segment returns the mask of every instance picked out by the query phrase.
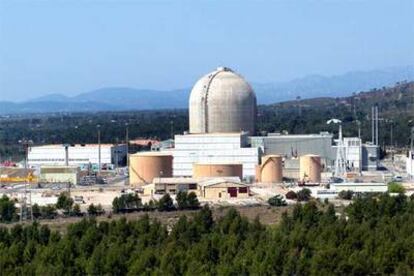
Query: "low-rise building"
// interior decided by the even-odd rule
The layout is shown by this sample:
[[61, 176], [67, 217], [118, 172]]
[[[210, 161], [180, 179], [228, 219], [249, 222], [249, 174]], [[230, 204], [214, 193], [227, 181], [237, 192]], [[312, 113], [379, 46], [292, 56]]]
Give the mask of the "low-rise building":
[[144, 186], [143, 185], [144, 195], [164, 194], [168, 193], [171, 194], [175, 194], [180, 191], [193, 192], [198, 192], [197, 184], [197, 180], [193, 178], [183, 177], [167, 177], [165, 178], [159, 177], [154, 178], [152, 183]]
[[[126, 145], [122, 144], [118, 145], [108, 144], [101, 144], [100, 146], [97, 144], [77, 144], [68, 146], [68, 164], [77, 166], [88, 165], [97, 165], [99, 162], [99, 155], [102, 168], [112, 164], [118, 165], [126, 162]], [[60, 144], [52, 144], [50, 145], [34, 146], [29, 148], [28, 157], [28, 163], [30, 166], [49, 165], [66, 165], [66, 155], [65, 146]]]
[[364, 183], [348, 182], [345, 182], [341, 183], [332, 183], [331, 185], [331, 189], [338, 193], [342, 191], [352, 191], [356, 193], [360, 193], [381, 192], [387, 192], [388, 190], [388, 185], [385, 183]]
[[201, 198], [208, 200], [222, 200], [242, 198], [248, 198], [250, 194], [250, 188], [248, 184], [242, 183], [239, 179], [235, 178], [214, 178], [212, 179], [207, 179], [199, 182], [199, 193]]
[[47, 166], [45, 165], [40, 167], [40, 181], [42, 182], [53, 183], [70, 183], [77, 186], [80, 180], [80, 168], [77, 166]]

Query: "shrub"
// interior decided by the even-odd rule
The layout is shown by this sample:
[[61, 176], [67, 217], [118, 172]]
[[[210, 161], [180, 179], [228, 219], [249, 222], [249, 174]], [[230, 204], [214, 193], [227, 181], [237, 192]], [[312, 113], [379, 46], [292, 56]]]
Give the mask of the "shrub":
[[281, 195], [276, 195], [268, 199], [268, 201], [269, 205], [274, 206], [286, 206], [287, 204], [286, 202]]
[[305, 188], [304, 188], [298, 192], [297, 195], [297, 200], [300, 201], [308, 201], [311, 197], [311, 191], [309, 189]]
[[160, 211], [170, 211], [175, 209], [172, 198], [171, 198], [169, 194], [167, 193], [158, 201], [157, 208]]
[[112, 203], [112, 208], [114, 213], [118, 213], [127, 211], [136, 210], [137, 210], [142, 207], [142, 202], [138, 195], [129, 193], [130, 194], [126, 194], [119, 196], [121, 197], [115, 197]]
[[197, 209], [200, 207], [200, 203], [198, 199], [196, 194], [194, 192], [190, 192], [187, 197], [187, 207], [192, 210]]
[[294, 200], [297, 199], [297, 195], [294, 191], [290, 191], [288, 192], [287, 192], [286, 196], [285, 194], [286, 199]]
[[16, 208], [14, 202], [9, 199], [6, 195], [3, 195], [0, 199], [0, 222], [10, 222], [16, 218]]
[[388, 192], [391, 193], [403, 193], [405, 192], [405, 188], [402, 185], [402, 184], [394, 182], [392, 182], [388, 184]]
[[351, 200], [353, 198], [354, 192], [350, 190], [343, 190], [339, 192], [338, 197], [341, 199], [347, 200]]
[[56, 208], [59, 209], [63, 210], [68, 213], [71, 211], [72, 206], [74, 202], [72, 198], [70, 198], [69, 194], [66, 192], [62, 192], [59, 196], [57, 201]]

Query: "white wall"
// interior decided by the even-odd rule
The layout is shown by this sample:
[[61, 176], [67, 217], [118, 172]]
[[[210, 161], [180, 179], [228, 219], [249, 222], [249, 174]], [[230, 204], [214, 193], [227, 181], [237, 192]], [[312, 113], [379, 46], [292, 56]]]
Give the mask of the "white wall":
[[[29, 151], [28, 158], [28, 162], [30, 166], [35, 165], [65, 165], [65, 149], [63, 145], [51, 145], [45, 146], [31, 147]], [[76, 146], [68, 148], [69, 165], [79, 165], [92, 163], [93, 164], [99, 164], [99, 150], [98, 146], [84, 146], [76, 145]], [[101, 164], [111, 164], [113, 157], [113, 150], [114, 146], [110, 145], [101, 145]], [[118, 156], [125, 155], [125, 146], [121, 145], [117, 147], [121, 152]]]
[[241, 146], [245, 139], [244, 134], [232, 133], [234, 134], [217, 134], [177, 135], [175, 137], [175, 148], [173, 152], [173, 172], [174, 176], [192, 176], [193, 163], [242, 163], [243, 167], [243, 177], [250, 177], [255, 175], [255, 165], [257, 165], [259, 160], [259, 148], [245, 148]]

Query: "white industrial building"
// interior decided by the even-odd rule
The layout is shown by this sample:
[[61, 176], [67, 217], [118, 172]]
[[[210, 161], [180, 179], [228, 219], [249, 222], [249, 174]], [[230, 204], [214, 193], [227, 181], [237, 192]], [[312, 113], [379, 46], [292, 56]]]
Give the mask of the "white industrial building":
[[200, 134], [187, 134], [175, 136], [175, 148], [173, 152], [173, 172], [174, 176], [191, 176], [193, 172], [193, 163], [201, 163], [242, 163], [243, 167], [243, 177], [254, 177], [255, 173], [255, 166], [259, 163], [260, 149], [249, 147], [248, 142], [248, 132], [243, 133], [222, 133]]
[[[120, 164], [126, 157], [126, 145], [100, 144], [100, 148], [98, 144], [87, 144], [83, 145], [77, 144], [75, 145], [68, 146], [68, 164], [81, 166], [90, 164], [95, 165], [99, 164], [99, 147], [100, 149], [100, 156], [101, 166], [106, 166], [112, 164]], [[66, 161], [66, 154], [64, 145], [53, 144], [51, 145], [34, 146], [29, 148], [28, 157], [28, 162], [29, 166], [50, 165], [65, 165]]]
[[[282, 155], [287, 160], [307, 154], [315, 154], [320, 156], [325, 169], [333, 169], [336, 158], [337, 147], [334, 142], [332, 134], [325, 132], [319, 134], [291, 135], [275, 133], [264, 136], [255, 136], [256, 108], [256, 96], [250, 85], [239, 75], [228, 68], [220, 67], [214, 71], [201, 77], [194, 86], [191, 92], [189, 100], [189, 133], [175, 136], [173, 154], [173, 176], [193, 176], [193, 165], [197, 163], [208, 163], [212, 164], [227, 163], [242, 163], [243, 169], [243, 178], [248, 179], [255, 176], [255, 168], [260, 162], [260, 156], [273, 154]], [[378, 146], [363, 145], [360, 138], [345, 138], [343, 142], [346, 164], [348, 171], [357, 171], [376, 168], [378, 156]], [[164, 150], [161, 146], [158, 150]]]
[[388, 185], [384, 183], [360, 183], [344, 182], [342, 183], [332, 183], [331, 186], [331, 190], [333, 190], [338, 193], [342, 191], [352, 191], [356, 193], [366, 193], [387, 192], [388, 190]]

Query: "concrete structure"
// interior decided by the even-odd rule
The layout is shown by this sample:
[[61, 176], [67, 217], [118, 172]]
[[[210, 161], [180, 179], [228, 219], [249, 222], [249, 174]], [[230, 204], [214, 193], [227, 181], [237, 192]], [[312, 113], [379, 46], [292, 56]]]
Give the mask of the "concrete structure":
[[316, 155], [312, 155], [308, 154], [310, 155], [305, 155], [300, 157], [300, 174], [299, 172], [300, 181], [308, 182], [313, 183], [320, 183], [321, 181], [321, 175], [322, 169], [321, 160], [320, 156]]
[[243, 133], [228, 133], [206, 134], [187, 134], [175, 136], [175, 148], [173, 151], [174, 161], [173, 168], [174, 176], [192, 176], [193, 164], [198, 163], [241, 163], [243, 167], [243, 178], [254, 178], [255, 174], [255, 167], [259, 162], [261, 152], [259, 148], [252, 148], [248, 143], [248, 137], [246, 132]]
[[414, 153], [413, 151], [409, 151], [408, 156], [406, 159], [406, 169], [408, 177], [412, 179], [414, 178]]
[[224, 200], [242, 198], [249, 198], [249, 185], [245, 184], [241, 182], [236, 179], [228, 178], [214, 178], [212, 179], [208, 179], [204, 181], [199, 182], [199, 193], [201, 198], [208, 200]]
[[257, 165], [257, 172], [256, 177], [258, 182], [267, 183], [279, 183], [283, 182], [283, 161], [281, 156], [279, 155], [266, 155], [268, 156], [263, 156], [262, 159], [261, 165]]
[[331, 186], [331, 190], [333, 190], [338, 193], [341, 191], [346, 191], [348, 190], [359, 193], [372, 192], [387, 192], [388, 188], [387, 184], [383, 183], [361, 183], [346, 182], [342, 183], [332, 183]]
[[379, 151], [379, 146], [368, 143], [367, 144], [363, 144], [362, 151], [362, 169], [365, 170], [376, 170], [378, 169], [380, 156]]
[[74, 185], [78, 184], [80, 180], [80, 168], [77, 166], [52, 166], [44, 165], [40, 167], [40, 182], [55, 183], [70, 183]]
[[167, 177], [165, 178], [157, 177], [153, 179], [153, 183], [143, 186], [144, 191], [144, 195], [149, 195], [151, 196], [155, 194], [166, 194], [164, 193], [175, 194], [181, 191], [194, 192], [198, 195], [198, 180], [193, 178], [179, 177]]
[[[265, 155], [277, 154], [282, 156], [287, 159], [296, 158], [303, 155], [310, 154], [320, 155], [323, 168], [328, 168], [333, 169], [336, 157], [337, 147], [334, 142], [333, 135], [327, 132], [322, 132], [319, 134], [290, 135], [270, 132], [267, 136], [254, 136], [249, 138], [252, 147], [258, 147], [262, 148]], [[369, 144], [363, 144], [360, 138], [354, 137], [344, 138], [345, 148], [345, 156], [348, 161], [347, 166], [350, 171], [369, 170], [376, 170], [378, 166], [378, 146]]]
[[[28, 157], [28, 162], [29, 166], [48, 165], [65, 165], [66, 154], [64, 146], [59, 144], [51, 144], [53, 145], [34, 146], [29, 148]], [[99, 148], [98, 144], [76, 144], [68, 147], [68, 164], [80, 166], [82, 165], [95, 164], [95, 165], [99, 163]], [[101, 163], [103, 167], [113, 164], [120, 164], [126, 160], [126, 145], [101, 144]]]
[[190, 133], [221, 133], [247, 131], [252, 135], [255, 130], [256, 106], [256, 97], [250, 85], [239, 75], [228, 68], [220, 67], [214, 71], [204, 76], [196, 82], [191, 92], [189, 102], [189, 109]]
[[302, 155], [311, 154], [320, 155], [322, 163], [325, 167], [332, 167], [334, 164], [335, 156], [335, 152], [332, 147], [333, 139], [333, 135], [327, 132], [322, 132], [318, 134], [290, 135], [277, 133], [270, 133], [266, 136], [256, 136], [250, 137], [250, 142], [252, 147], [262, 147], [264, 155], [280, 155], [287, 159], [297, 158]]
[[172, 162], [173, 158], [171, 154], [166, 152], [139, 152], [129, 156], [129, 177], [130, 185], [136, 186], [137, 185], [142, 185], [152, 183], [155, 177], [172, 177]]
[[193, 178], [218, 177], [239, 177], [239, 179], [243, 179], [243, 169], [242, 164], [222, 163], [195, 163], [193, 166]]

